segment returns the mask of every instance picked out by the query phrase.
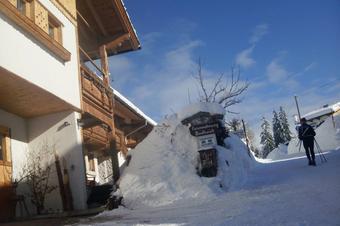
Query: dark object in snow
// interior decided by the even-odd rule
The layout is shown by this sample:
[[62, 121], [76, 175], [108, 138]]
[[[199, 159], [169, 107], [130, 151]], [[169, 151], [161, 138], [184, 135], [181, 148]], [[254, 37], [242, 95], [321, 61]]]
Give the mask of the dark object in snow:
[[229, 163], [226, 159], [225, 162], [226, 164], [229, 168]]
[[217, 154], [216, 149], [209, 149], [205, 150], [200, 150], [199, 153], [200, 161], [200, 165], [198, 173], [200, 176], [209, 177], [215, 177], [217, 174]]
[[115, 209], [117, 209], [119, 206], [120, 204], [121, 206], [123, 198], [124, 197], [120, 196], [113, 195], [113, 196], [109, 198], [106, 205], [106, 209], [110, 210]]
[[114, 193], [111, 193], [111, 197], [107, 200], [106, 207], [106, 209], [110, 210], [115, 209], [119, 207], [119, 205], [122, 205], [123, 196], [121, 190], [119, 189], [119, 185], [115, 185], [114, 187], [115, 191]]
[[90, 194], [88, 198], [87, 203], [90, 208], [93, 208], [105, 205], [110, 197], [111, 192], [114, 190], [112, 185], [110, 184], [104, 184], [106, 185], [95, 186], [91, 188]]
[[129, 164], [131, 160], [132, 157], [129, 153], [126, 157], [126, 166], [129, 166]]

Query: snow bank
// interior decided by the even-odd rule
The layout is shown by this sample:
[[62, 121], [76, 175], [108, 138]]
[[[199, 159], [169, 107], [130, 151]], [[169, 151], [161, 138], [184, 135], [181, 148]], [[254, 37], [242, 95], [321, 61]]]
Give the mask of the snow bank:
[[199, 177], [196, 172], [198, 156], [196, 138], [190, 134], [189, 127], [181, 124], [181, 120], [194, 114], [200, 111], [206, 111], [214, 113], [221, 113], [222, 109], [214, 104], [211, 105], [201, 104], [195, 105], [191, 105], [180, 112], [167, 118], [153, 129], [153, 130], [131, 153], [132, 158], [130, 163], [121, 177], [120, 188], [124, 197], [124, 204], [129, 208], [141, 208], [146, 206], [153, 207], [167, 205], [176, 202], [186, 202], [189, 200], [197, 199], [203, 201], [212, 199], [229, 190], [237, 187], [245, 181], [248, 170], [254, 162], [254, 159], [248, 156], [246, 146], [237, 136], [233, 135], [225, 140], [226, 147], [217, 146], [218, 160], [218, 173], [216, 177], [212, 178]]
[[286, 157], [288, 153], [288, 146], [284, 144], [279, 144], [279, 146], [269, 153], [266, 159], [277, 160], [277, 159], [281, 159]]

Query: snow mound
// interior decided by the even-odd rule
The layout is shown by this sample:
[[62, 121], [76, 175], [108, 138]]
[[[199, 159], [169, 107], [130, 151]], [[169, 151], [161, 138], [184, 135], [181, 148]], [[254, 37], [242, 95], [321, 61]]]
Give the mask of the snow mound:
[[288, 153], [288, 146], [284, 144], [279, 144], [279, 146], [269, 153], [266, 159], [277, 160], [277, 159], [281, 159], [286, 157]]
[[129, 208], [155, 207], [167, 205], [176, 202], [186, 202], [194, 199], [202, 201], [213, 199], [229, 190], [234, 189], [241, 185], [246, 179], [248, 171], [254, 163], [254, 159], [249, 157], [245, 145], [237, 136], [233, 135], [225, 139], [226, 147], [216, 146], [218, 157], [218, 172], [216, 177], [211, 178], [199, 177], [196, 171], [198, 158], [197, 143], [197, 138], [191, 135], [189, 131], [189, 127], [182, 124], [181, 120], [194, 114], [201, 111], [220, 113], [220, 109], [214, 104], [209, 105], [200, 103], [199, 105], [191, 105], [179, 113], [166, 118], [163, 122], [157, 125], [153, 130], [135, 149], [131, 151], [131, 162], [124, 172], [119, 185], [124, 197], [124, 205]]

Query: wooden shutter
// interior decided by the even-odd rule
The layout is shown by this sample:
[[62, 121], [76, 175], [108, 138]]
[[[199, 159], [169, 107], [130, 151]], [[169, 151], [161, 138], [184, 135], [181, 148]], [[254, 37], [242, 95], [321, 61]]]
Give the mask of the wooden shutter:
[[3, 160], [0, 161], [0, 185], [4, 186], [4, 185], [8, 186], [11, 184], [12, 170], [11, 158], [10, 139], [10, 133], [8, 128], [1, 126], [0, 127], [0, 133], [2, 134], [3, 138], [0, 142], [2, 142], [3, 150]]
[[49, 26], [48, 17], [48, 12], [38, 1], [34, 1], [34, 22], [47, 33], [48, 33]]

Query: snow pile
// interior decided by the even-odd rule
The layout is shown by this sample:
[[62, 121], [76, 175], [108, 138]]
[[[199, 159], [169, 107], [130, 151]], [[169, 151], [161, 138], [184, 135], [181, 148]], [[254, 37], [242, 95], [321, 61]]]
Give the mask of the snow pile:
[[226, 147], [217, 146], [218, 160], [218, 172], [217, 177], [212, 178], [198, 177], [196, 170], [198, 158], [197, 145], [197, 138], [191, 135], [189, 131], [189, 127], [182, 124], [181, 120], [200, 111], [207, 112], [217, 113], [221, 112], [221, 108], [214, 104], [201, 103], [189, 106], [177, 114], [172, 115], [156, 126], [152, 132], [131, 152], [132, 160], [121, 177], [120, 188], [124, 197], [124, 205], [133, 209], [145, 207], [145, 206], [154, 207], [167, 205], [176, 202], [186, 202], [194, 199], [202, 201], [213, 199], [229, 190], [236, 188], [244, 182], [248, 171], [254, 162], [254, 159], [248, 156], [246, 146], [237, 136], [233, 135], [225, 140]]
[[270, 159], [274, 160], [284, 158], [287, 156], [288, 152], [288, 146], [284, 144], [279, 144], [279, 146], [269, 153], [267, 157], [266, 158], [266, 159]]

